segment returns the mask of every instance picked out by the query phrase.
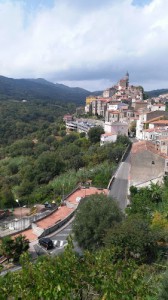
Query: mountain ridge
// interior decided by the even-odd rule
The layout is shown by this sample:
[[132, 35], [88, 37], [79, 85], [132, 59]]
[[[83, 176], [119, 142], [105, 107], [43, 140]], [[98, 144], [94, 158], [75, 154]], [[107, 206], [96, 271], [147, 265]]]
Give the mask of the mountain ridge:
[[[92, 95], [101, 95], [103, 91], [97, 91], [91, 92], [85, 89], [78, 87], [70, 87], [63, 84], [58, 83], [54, 83], [42, 78], [32, 79], [34, 78], [26, 79], [25, 78], [17, 79], [11, 78], [0, 75], [0, 100], [24, 100], [22, 99], [30, 100], [53, 101], [59, 102], [59, 103], [63, 102], [67, 103], [69, 102], [74, 103], [77, 105], [85, 105], [85, 100], [87, 96]], [[149, 97], [154, 97], [166, 93], [168, 93], [168, 89], [158, 89], [154, 90], [145, 92]]]
[[86, 97], [92, 93], [84, 89], [76, 87], [72, 88], [62, 84], [57, 83], [55, 84], [46, 80], [42, 78], [34, 79], [23, 79], [25, 78], [17, 79], [10, 78], [0, 75], [0, 100], [9, 100], [11, 99], [20, 100], [24, 99], [29, 100], [57, 101], [62, 102], [73, 102], [79, 105], [84, 105]]

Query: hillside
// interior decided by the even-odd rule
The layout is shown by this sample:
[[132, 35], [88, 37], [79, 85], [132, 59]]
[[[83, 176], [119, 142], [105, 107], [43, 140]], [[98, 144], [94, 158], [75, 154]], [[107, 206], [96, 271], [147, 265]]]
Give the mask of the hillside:
[[155, 90], [149, 91], [144, 92], [151, 98], [152, 97], [156, 97], [163, 94], [167, 94], [168, 93], [168, 89], [159, 89]]
[[[76, 87], [69, 87], [65, 85], [57, 83], [55, 84], [46, 80], [42, 78], [34, 79], [16, 79], [0, 76], [0, 100], [20, 100], [24, 99], [29, 100], [55, 101], [58, 103], [65, 102], [72, 102], [78, 105], [84, 105], [86, 97], [90, 95], [101, 95], [102, 91], [91, 92], [82, 88]], [[159, 90], [146, 91], [145, 93], [150, 97], [155, 97], [161, 94], [168, 93], [168, 89], [157, 89]]]
[[79, 105], [84, 105], [86, 96], [90, 95], [92, 93], [82, 88], [71, 88], [65, 85], [56, 83], [56, 84], [50, 82], [40, 78], [38, 79], [16, 79], [8, 78], [0, 75], [0, 100], [9, 100], [11, 99], [20, 100], [24, 99], [31, 100], [55, 101], [60, 102], [73, 102]]

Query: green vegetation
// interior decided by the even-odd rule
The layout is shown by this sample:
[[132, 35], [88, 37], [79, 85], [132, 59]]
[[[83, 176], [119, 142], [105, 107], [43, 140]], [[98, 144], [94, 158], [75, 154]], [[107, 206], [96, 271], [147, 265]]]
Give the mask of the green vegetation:
[[[44, 299], [111, 300], [148, 300], [167, 299], [167, 268], [166, 264], [168, 239], [168, 177], [165, 177], [163, 185], [153, 184], [149, 187], [137, 189], [136, 187], [130, 187], [130, 203], [124, 215], [114, 201], [102, 194], [87, 197], [80, 203], [74, 224], [75, 237], [83, 251], [81, 256], [74, 252], [71, 239], [64, 253], [56, 257], [40, 257], [35, 264], [31, 262], [27, 253], [28, 241], [19, 236], [14, 241], [10, 238], [3, 238], [1, 246], [1, 253], [17, 262], [20, 258], [23, 270], [0, 277], [0, 299]], [[86, 185], [88, 181], [100, 188], [106, 187], [129, 142], [127, 137], [119, 136], [116, 142], [100, 147], [98, 140], [100, 133], [97, 129], [87, 139], [83, 134], [72, 133], [66, 136], [65, 125], [62, 121], [63, 114], [74, 111], [73, 105], [59, 107], [52, 104], [37, 103], [2, 102], [0, 107], [2, 114], [0, 125], [2, 129], [0, 133], [0, 204], [1, 208], [13, 207], [16, 203], [15, 199], [19, 199], [22, 205], [40, 203], [55, 200], [59, 204], [63, 195], [68, 194], [80, 183]]]
[[137, 215], [127, 217], [124, 221], [119, 224], [115, 224], [115, 226], [108, 230], [105, 240], [106, 245], [112, 245], [120, 248], [120, 254], [121, 258], [135, 258], [137, 262], [146, 263], [150, 263], [158, 258], [159, 254], [159, 248], [157, 244], [158, 236], [156, 231], [151, 229], [148, 221], [138, 215]]
[[[120, 263], [124, 265], [127, 261], [128, 270], [132, 270], [133, 265], [136, 266], [137, 274], [145, 269], [144, 278], [146, 283], [146, 287], [143, 295], [139, 295], [129, 290], [129, 294], [123, 290], [123, 299], [167, 299], [168, 284], [167, 283], [167, 270], [166, 263], [168, 252], [168, 231], [167, 204], [168, 180], [166, 176], [164, 180], [164, 185], [152, 184], [148, 187], [142, 188], [130, 187], [130, 204], [124, 217], [119, 212], [114, 201], [103, 195], [96, 195], [85, 198], [79, 206], [74, 224], [74, 232], [76, 240], [83, 249], [89, 249], [95, 255], [95, 250], [103, 251], [106, 257], [108, 250], [111, 256], [114, 271], [116, 264], [118, 268]], [[108, 294], [109, 282], [106, 287], [106, 295], [103, 299], [120, 299], [115, 289], [115, 294]], [[121, 269], [119, 268], [117, 279], [120, 283], [120, 273]], [[154, 280], [157, 286], [151, 290]], [[108, 273], [108, 265], [104, 268]], [[128, 277], [126, 281], [129, 286]], [[111, 290], [113, 289], [111, 285]]]
[[161, 284], [160, 291], [158, 298], [158, 300], [167, 300], [168, 298], [168, 267], [162, 278]]
[[71, 102], [80, 104], [84, 104], [85, 98], [91, 93], [85, 89], [79, 88], [71, 88], [62, 84], [55, 84], [51, 82], [45, 80], [41, 78], [37, 79], [16, 79], [8, 78], [0, 75], [0, 100], [23, 100], [23, 99], [36, 101], [38, 100], [46, 102], [50, 101], [62, 106], [63, 101], [67, 103]]
[[45, 299], [72, 300], [70, 299], [93, 300], [114, 300], [123, 300], [127, 299], [132, 300], [146, 300], [150, 299], [152, 300], [157, 299], [157, 275], [158, 269], [151, 266], [147, 267], [146, 265], [139, 266], [131, 259], [127, 260], [117, 259], [118, 253], [118, 249], [112, 247], [99, 250], [92, 252], [85, 251], [82, 256], [77, 255], [73, 250], [70, 241], [69, 245], [62, 255], [57, 256], [53, 258], [49, 257], [40, 257], [36, 264], [31, 263], [28, 256], [24, 254], [21, 259], [22, 267], [21, 271], [13, 273], [9, 273], [5, 276], [0, 276], [0, 299], [23, 299], [28, 300]]
[[[100, 187], [107, 187], [109, 180], [117, 165], [116, 163], [121, 157], [130, 140], [119, 138], [116, 143], [110, 144], [106, 146], [100, 147], [99, 140], [96, 135], [97, 140], [88, 139], [84, 136], [77, 133], [72, 133], [66, 136], [65, 125], [62, 121], [62, 118], [65, 113], [74, 111], [74, 105], [58, 107], [53, 104], [35, 103], [4, 102], [0, 104], [2, 115], [0, 122], [1, 129], [0, 134], [1, 149], [0, 147], [0, 208], [11, 208], [16, 206], [15, 199], [18, 198], [22, 205], [32, 204], [55, 200], [59, 203], [63, 194], [68, 194], [81, 182], [85, 183], [86, 181], [91, 180], [93, 185]], [[100, 128], [98, 128], [98, 136], [100, 137]]]
[[1, 242], [0, 249], [1, 254], [5, 256], [8, 260], [13, 259], [14, 262], [18, 262], [22, 253], [27, 251], [29, 248], [29, 242], [24, 236], [20, 235], [13, 239], [9, 236], [3, 238]]
[[96, 126], [98, 127], [94, 127], [89, 130], [88, 135], [89, 139], [91, 142], [92, 143], [96, 143], [100, 141], [100, 137], [102, 133], [103, 134], [104, 133], [104, 129], [100, 126]]
[[107, 230], [115, 225], [115, 223], [121, 222], [123, 215], [116, 203], [110, 198], [102, 194], [98, 195], [92, 195], [83, 199], [79, 206], [73, 225], [73, 229], [74, 233], [79, 245], [80, 246], [85, 249], [95, 250], [97, 248], [103, 245], [103, 239], [105, 234]]

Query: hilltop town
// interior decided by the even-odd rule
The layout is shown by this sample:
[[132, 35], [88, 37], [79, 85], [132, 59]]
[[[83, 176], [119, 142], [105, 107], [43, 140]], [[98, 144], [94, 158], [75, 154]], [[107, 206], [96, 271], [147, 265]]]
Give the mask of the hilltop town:
[[[168, 174], [168, 112], [166, 109], [166, 104], [168, 100], [168, 94], [164, 94], [156, 97], [145, 99], [146, 97], [143, 87], [130, 85], [128, 71], [124, 78], [120, 79], [117, 84], [103, 91], [102, 95], [96, 96], [91, 95], [86, 98], [84, 113], [89, 119], [88, 120], [79, 118], [74, 119], [71, 115], [64, 116], [64, 120], [66, 123], [66, 128], [68, 132], [75, 131], [87, 133], [94, 126], [103, 126], [104, 132], [100, 138], [100, 145], [116, 141], [118, 135], [125, 135], [135, 139], [139, 143], [134, 143], [132, 149], [132, 159], [130, 181], [130, 185], [140, 185], [143, 183], [149, 184], [151, 180], [161, 180], [163, 176]], [[76, 112], [80, 112], [79, 108]], [[151, 173], [151, 166], [153, 170]], [[95, 119], [92, 117], [98, 117]]]
[[[0, 231], [1, 239], [1, 252], [0, 261], [3, 276], [6, 272], [6, 268], [10, 267], [22, 257], [22, 252], [29, 250], [30, 258], [35, 259], [34, 270], [39, 271], [38, 255], [51, 255], [50, 259], [43, 259], [45, 265], [43, 269], [48, 275], [53, 266], [53, 272], [52, 291], [57, 283], [56, 276], [64, 275], [61, 285], [65, 283], [66, 270], [72, 270], [76, 278], [81, 278], [80, 272], [88, 281], [87, 286], [96, 279], [101, 270], [104, 270], [101, 276], [107, 282], [107, 275], [111, 294], [111, 284], [118, 275], [118, 271], [126, 265], [126, 275], [131, 281], [132, 293], [137, 290], [137, 283], [134, 279], [137, 271], [141, 278], [138, 284], [138, 297], [145, 300], [144, 295], [145, 291], [152, 296], [158, 294], [158, 287], [153, 288], [153, 284], [162, 274], [162, 270], [157, 269], [157, 262], [164, 264], [167, 257], [167, 190], [168, 158], [167, 152], [168, 138], [168, 114], [166, 110], [167, 95], [146, 100], [143, 89], [129, 84], [129, 73], [115, 85], [103, 91], [102, 95], [96, 96], [87, 96], [85, 108], [77, 108], [75, 113], [74, 107], [40, 103], [29, 103], [29, 101], [11, 101], [7, 103], [0, 103], [2, 112], [1, 129], [1, 152], [0, 169], [1, 173], [0, 184], [1, 189], [0, 198], [1, 209], [0, 213], [1, 221]], [[81, 269], [81, 253], [84, 260], [88, 265], [88, 257], [83, 256], [83, 249], [87, 249], [96, 261], [89, 263], [90, 278], [85, 264]], [[14, 272], [20, 287], [20, 276], [28, 274], [27, 270], [32, 264], [26, 261], [26, 272]], [[23, 292], [16, 285], [16, 289], [7, 290], [5, 295], [19, 295]], [[151, 267], [157, 274], [148, 285], [149, 291], [146, 287], [146, 278], [151, 278]], [[97, 266], [97, 258], [99, 254], [102, 265], [98, 264], [98, 269], [90, 273], [90, 265]], [[2, 277], [1, 286], [7, 286], [10, 281], [7, 277]], [[34, 290], [39, 289], [39, 281], [44, 277], [32, 275], [37, 279]], [[131, 294], [124, 276], [122, 282], [127, 285], [123, 295]], [[59, 265], [59, 259], [63, 259], [60, 263], [60, 272], [54, 267]], [[146, 275], [140, 270], [145, 263]], [[46, 289], [43, 284], [40, 288], [45, 294]], [[103, 280], [98, 287], [98, 292], [104, 284]], [[81, 280], [76, 292], [81, 291]], [[64, 261], [67, 269], [62, 271]], [[121, 283], [121, 292], [118, 299], [124, 291]], [[118, 293], [119, 284], [113, 294]], [[74, 264], [69, 258], [75, 258]], [[51, 282], [51, 278], [47, 278], [47, 283]], [[116, 267], [116, 274], [114, 277], [114, 267]], [[112, 270], [107, 274], [110, 265]], [[24, 290], [28, 293], [29, 287]], [[94, 288], [97, 289], [97, 282]], [[70, 267], [66, 261], [70, 262]]]

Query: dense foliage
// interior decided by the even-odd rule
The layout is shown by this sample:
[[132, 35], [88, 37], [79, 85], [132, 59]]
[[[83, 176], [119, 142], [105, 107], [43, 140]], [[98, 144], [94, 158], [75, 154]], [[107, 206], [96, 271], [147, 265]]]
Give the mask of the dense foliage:
[[[157, 280], [157, 269], [151, 266], [149, 268], [145, 265], [139, 266], [132, 260], [127, 260], [117, 259], [118, 248], [107, 248], [93, 252], [85, 252], [82, 257], [76, 254], [69, 245], [63, 254], [54, 258], [46, 257], [41, 257], [36, 264], [31, 263], [25, 254], [22, 258], [22, 272], [8, 273], [5, 277], [0, 276], [0, 299], [30, 299], [34, 300], [39, 299], [55, 299], [66, 300], [70, 299], [91, 300], [98, 300], [102, 299], [107, 300], [128, 300], [143, 300], [156, 299], [157, 291], [156, 278]], [[151, 279], [151, 272], [153, 276]]]
[[61, 119], [65, 113], [74, 111], [74, 106], [71, 105], [59, 107], [53, 104], [35, 103], [7, 102], [9, 103], [0, 103], [0, 107], [2, 114], [0, 122], [1, 129], [0, 134], [0, 144], [1, 142], [0, 154], [1, 158], [0, 163], [0, 208], [11, 208], [16, 205], [15, 200], [19, 198], [21, 205], [33, 204], [43, 202], [55, 200], [59, 202], [63, 194], [66, 194], [76, 187], [79, 182], [85, 183], [87, 180], [91, 180], [93, 185], [100, 187], [107, 187], [110, 178], [116, 167], [118, 161], [121, 157], [126, 148], [125, 140], [119, 139], [115, 143], [100, 147], [100, 144], [91, 141], [81, 134], [73, 133], [66, 135], [65, 126]]
[[[103, 208], [103, 201], [97, 205], [93, 201], [89, 203], [89, 198], [84, 199], [78, 211], [74, 225], [75, 236], [79, 244], [84, 248], [93, 250], [101, 246], [102, 251], [108, 251], [112, 254], [115, 248], [115, 262], [129, 262], [131, 261], [138, 265], [141, 270], [145, 267], [148, 272], [152, 271], [150, 278], [144, 277], [150, 286], [149, 282], [154, 280], [156, 274], [157, 282], [156, 294], [145, 296], [146, 290], [144, 290], [144, 295], [139, 296], [135, 294], [133, 297], [130, 290], [129, 295], [125, 294], [123, 299], [167, 299], [168, 292], [167, 275], [167, 271], [163, 273], [166, 267], [166, 263], [168, 252], [168, 228], [167, 207], [168, 180], [165, 176], [163, 185], [153, 184], [147, 187], [142, 188], [130, 187], [130, 204], [126, 210], [125, 217], [120, 220], [120, 222], [112, 222], [110, 226], [106, 226], [106, 216], [108, 220], [108, 209], [105, 214], [106, 204]], [[119, 299], [116, 295], [108, 294], [110, 295], [108, 299]], [[120, 275], [121, 270], [119, 267], [118, 271]], [[128, 286], [130, 281], [126, 279]], [[100, 227], [103, 231], [98, 231]], [[108, 272], [108, 267], [106, 267], [106, 271]], [[109, 285], [106, 286], [108, 291]], [[115, 214], [113, 209], [113, 217]], [[113, 202], [111, 198], [111, 205]], [[98, 194], [96, 197], [99, 198]]]
[[82, 200], [78, 208], [75, 219], [73, 225], [73, 229], [74, 233], [79, 245], [83, 248], [92, 250], [98, 248], [103, 245], [103, 239], [106, 232], [109, 228], [113, 227], [116, 223], [121, 222], [123, 215], [116, 202], [115, 202], [109, 197], [103, 194], [92, 195], [87, 197]]
[[96, 143], [100, 141], [100, 137], [102, 133], [103, 134], [104, 133], [104, 129], [100, 126], [96, 126], [98, 127], [94, 127], [89, 130], [88, 135], [89, 139], [91, 142], [92, 143]]
[[158, 298], [158, 300], [167, 300], [168, 298], [168, 268], [166, 268], [166, 270], [162, 277], [160, 290]]
[[159, 248], [157, 243], [158, 237], [157, 232], [151, 228], [148, 221], [141, 216], [137, 215], [127, 217], [124, 221], [119, 224], [117, 224], [108, 231], [105, 237], [105, 241], [106, 245], [112, 245], [120, 248], [120, 254], [121, 258], [135, 258], [137, 262], [141, 262], [150, 263], [156, 260], [159, 255]]
[[20, 257], [22, 253], [27, 251], [29, 248], [29, 242], [24, 236], [20, 235], [19, 235], [13, 239], [9, 236], [4, 237], [1, 241], [0, 248], [0, 253], [5, 256], [8, 260], [9, 262], [9, 259], [13, 259], [14, 262], [18, 262]]
[[[164, 185], [152, 184], [148, 187], [138, 189], [134, 187], [130, 187], [130, 204], [127, 209], [124, 217], [114, 201], [102, 194], [84, 198], [79, 207], [74, 224], [75, 236], [80, 246], [88, 250], [80, 256], [73, 251], [71, 241], [63, 254], [54, 258], [46, 257], [40, 257], [36, 264], [31, 263], [27, 254], [28, 242], [19, 235], [14, 241], [9, 238], [2, 239], [1, 253], [17, 262], [21, 254], [22, 271], [8, 274], [0, 277], [0, 299], [57, 299], [106, 300], [110, 299], [127, 300], [148, 300], [167, 299], [167, 271], [163, 274], [166, 268], [165, 263], [167, 256], [168, 230], [168, 177], [164, 177]], [[73, 106], [59, 107], [51, 104], [10, 102], [0, 104], [0, 108], [2, 113], [0, 139], [1, 146], [0, 151], [0, 207], [5, 208], [16, 205], [15, 199], [19, 199], [21, 205], [54, 200], [60, 201], [62, 196], [71, 191], [78, 183], [87, 184], [88, 180], [94, 185], [100, 188], [107, 187], [108, 182], [129, 142], [127, 137], [119, 136], [116, 142], [100, 147], [99, 142], [93, 139], [88, 139], [82, 134], [72, 133], [66, 136], [65, 125], [62, 121], [63, 114], [74, 110]]]
[[56, 84], [47, 81], [43, 79], [16, 79], [8, 78], [0, 75], [0, 100], [9, 100], [13, 99], [18, 100], [26, 99], [27, 100], [31, 100], [35, 101], [38, 100], [46, 102], [51, 101], [61, 105], [62, 101], [67, 102], [72, 102], [80, 104], [84, 104], [85, 98], [91, 93], [85, 89], [79, 88], [71, 88], [62, 84]]

